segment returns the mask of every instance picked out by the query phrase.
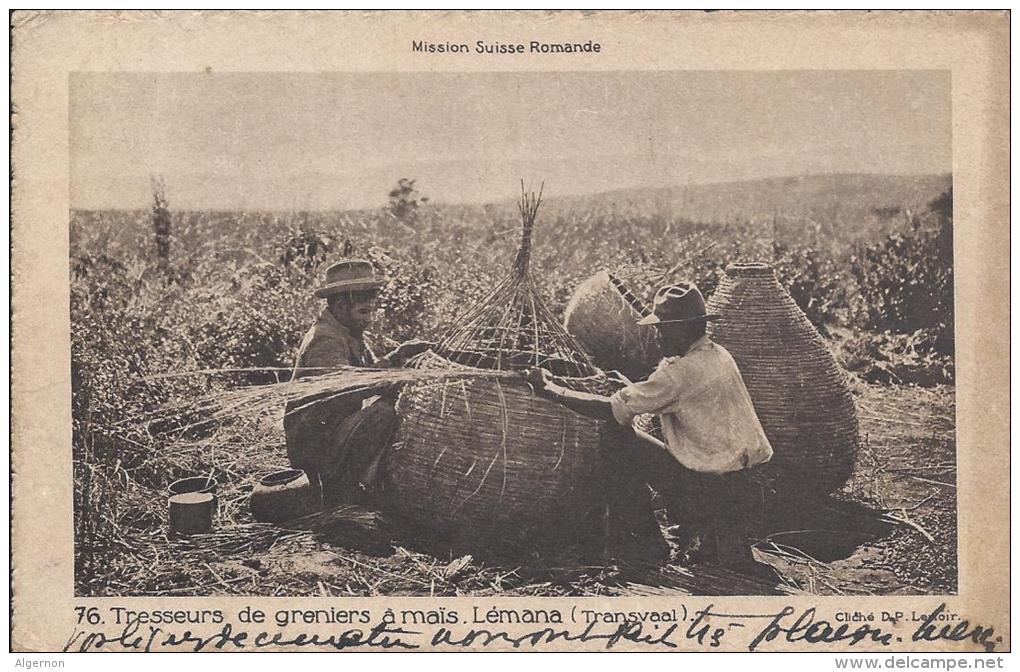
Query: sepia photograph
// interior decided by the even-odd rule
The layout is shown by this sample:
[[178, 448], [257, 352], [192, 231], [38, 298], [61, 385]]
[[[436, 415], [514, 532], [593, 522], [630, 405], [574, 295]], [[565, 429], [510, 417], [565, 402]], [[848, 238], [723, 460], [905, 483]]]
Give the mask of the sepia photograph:
[[1009, 11], [223, 10], [18, 10], [11, 13], [11, 666], [55, 666], [76, 652], [756, 652], [785, 669], [790, 653], [821, 652], [843, 667], [1001, 667], [1010, 642], [1009, 27]]
[[194, 72], [77, 71], [67, 81], [69, 290], [74, 590], [75, 597], [356, 597], [939, 596], [959, 593], [957, 478], [953, 76], [948, 69], [605, 70], [358, 72], [222, 72], [212, 67]]

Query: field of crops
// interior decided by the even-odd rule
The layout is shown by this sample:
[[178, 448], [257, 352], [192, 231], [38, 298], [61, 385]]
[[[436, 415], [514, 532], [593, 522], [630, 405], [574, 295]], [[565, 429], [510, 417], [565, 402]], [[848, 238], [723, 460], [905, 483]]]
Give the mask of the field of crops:
[[[71, 211], [70, 259], [75, 489], [76, 591], [84, 595], [246, 593], [251, 594], [505, 593], [510, 594], [613, 593], [635, 582], [620, 568], [524, 569], [472, 559], [439, 556], [422, 547], [378, 545], [365, 530], [376, 522], [371, 513], [351, 510], [286, 536], [251, 523], [245, 499], [258, 477], [286, 463], [279, 415], [239, 418], [234, 423], [185, 431], [143, 420], [165, 404], [228, 387], [274, 382], [292, 362], [301, 337], [321, 309], [312, 293], [327, 262], [343, 256], [368, 257], [388, 281], [372, 339], [378, 351], [407, 338], [435, 338], [506, 273], [518, 242], [520, 221], [514, 203], [471, 206], [431, 205], [409, 191], [380, 209], [346, 212], [181, 212], [173, 210], [172, 194], [149, 211]], [[809, 539], [785, 533], [806, 527], [768, 530], [755, 549], [796, 588], [821, 593], [955, 591], [956, 561], [951, 179], [947, 176], [892, 179], [828, 176], [812, 180], [725, 185], [687, 190], [558, 198], [550, 185], [537, 221], [532, 267], [551, 308], [560, 315], [575, 285], [601, 268], [613, 269], [647, 299], [660, 277], [688, 277], [710, 295], [727, 264], [737, 260], [767, 260], [855, 380], [865, 444], [853, 479], [832, 502], [833, 517], [860, 533], [843, 557], [816, 558]], [[215, 548], [166, 536], [166, 486], [181, 475], [212, 474], [220, 481], [220, 527]], [[939, 558], [931, 566], [917, 561], [919, 554]], [[163, 377], [190, 371], [217, 372]]]

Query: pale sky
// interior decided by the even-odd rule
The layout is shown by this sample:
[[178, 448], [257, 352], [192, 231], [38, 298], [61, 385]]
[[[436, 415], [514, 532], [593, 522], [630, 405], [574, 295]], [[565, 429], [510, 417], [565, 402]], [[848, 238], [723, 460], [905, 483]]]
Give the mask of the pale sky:
[[164, 175], [172, 209], [325, 209], [379, 206], [400, 177], [414, 178], [423, 194], [444, 202], [482, 202], [514, 197], [521, 177], [531, 184], [545, 181], [547, 195], [585, 194], [624, 188], [668, 186], [817, 173], [931, 174], [951, 172], [950, 78], [948, 72], [904, 71], [780, 72], [440, 73], [75, 74], [71, 78], [71, 205], [77, 208], [138, 208], [150, 204], [149, 175]]

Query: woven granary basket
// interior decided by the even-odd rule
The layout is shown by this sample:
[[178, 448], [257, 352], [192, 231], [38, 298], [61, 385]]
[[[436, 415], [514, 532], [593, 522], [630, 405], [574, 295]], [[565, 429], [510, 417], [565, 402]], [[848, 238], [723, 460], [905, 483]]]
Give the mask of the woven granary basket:
[[402, 421], [386, 470], [391, 494], [391, 508], [449, 541], [485, 550], [572, 545], [582, 533], [586, 513], [596, 508], [602, 492], [596, 478], [599, 441], [599, 423], [535, 395], [520, 376], [505, 374], [539, 366], [548, 369], [566, 388], [606, 394], [611, 383], [547, 308], [530, 274], [531, 238], [542, 193], [526, 195], [522, 183], [522, 238], [508, 275], [485, 297], [466, 310], [428, 355], [408, 364], [420, 368], [456, 368], [500, 372], [498, 377], [416, 385], [403, 391], [397, 409]]
[[726, 276], [710, 299], [706, 310], [721, 317], [709, 326], [710, 337], [729, 351], [736, 361], [765, 432], [774, 449], [773, 460], [762, 468], [781, 496], [833, 491], [846, 482], [852, 470], [858, 445], [858, 424], [854, 403], [842, 372], [816, 330], [776, 278], [771, 267], [765, 264], [731, 264]]
[[475, 543], [498, 538], [510, 546], [525, 540], [529, 546], [547, 543], [572, 543], [578, 522], [600, 497], [595, 476], [599, 423], [534, 395], [522, 378], [455, 381], [417, 385], [404, 390], [397, 406], [402, 422], [387, 468], [392, 506], [407, 518], [451, 541], [465, 540]]
[[654, 327], [638, 325], [637, 321], [647, 314], [647, 310], [619, 279], [604, 270], [586, 280], [575, 289], [565, 311], [564, 324], [567, 331], [579, 341], [597, 365], [604, 370], [618, 370], [632, 380], [642, 380], [652, 372], [662, 357]]

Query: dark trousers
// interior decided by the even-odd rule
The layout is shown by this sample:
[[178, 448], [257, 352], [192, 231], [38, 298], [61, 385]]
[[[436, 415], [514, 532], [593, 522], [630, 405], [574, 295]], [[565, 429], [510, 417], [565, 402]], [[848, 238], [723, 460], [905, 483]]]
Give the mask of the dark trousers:
[[311, 481], [321, 483], [324, 504], [351, 503], [368, 504], [378, 497], [384, 486], [385, 460], [399, 421], [391, 398], [380, 398], [364, 408], [352, 410], [349, 402], [339, 403], [328, 400], [298, 409], [302, 402], [296, 402], [289, 406], [284, 420], [288, 455], [291, 465], [307, 472]]
[[608, 509], [608, 544], [625, 552], [627, 546], [640, 549], [653, 559], [657, 549], [666, 547], [655, 514], [650, 486], [661, 499], [670, 521], [678, 525], [682, 545], [697, 544], [697, 559], [739, 569], [753, 562], [747, 535], [755, 503], [761, 498], [745, 472], [714, 474], [696, 472], [684, 467], [667, 451], [641, 438], [630, 428], [609, 422], [602, 431], [601, 452], [604, 467]]

